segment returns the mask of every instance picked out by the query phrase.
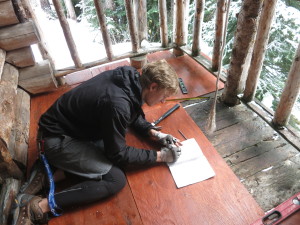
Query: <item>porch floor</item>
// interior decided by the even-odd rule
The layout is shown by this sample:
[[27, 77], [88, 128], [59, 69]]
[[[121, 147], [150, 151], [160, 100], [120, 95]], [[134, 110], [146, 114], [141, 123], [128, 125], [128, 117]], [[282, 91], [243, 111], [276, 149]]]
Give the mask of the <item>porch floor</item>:
[[[243, 104], [230, 108], [218, 103], [217, 110], [217, 131], [211, 136], [205, 133], [205, 125], [209, 112], [211, 101], [204, 101], [199, 100], [182, 102], [187, 114], [181, 113], [177, 121], [178, 125], [187, 123], [185, 134], [190, 134], [190, 137], [198, 137], [199, 144], [205, 154], [211, 155], [211, 160], [216, 162], [212, 165], [218, 172], [212, 185], [217, 181], [219, 189], [215, 187], [217, 201], [227, 194], [226, 185], [234, 186], [238, 193], [229, 190], [223, 206], [212, 208], [213, 202], [206, 202], [205, 189], [196, 184], [194, 191], [181, 191], [175, 188], [172, 179], [165, 180], [162, 184], [169, 188], [163, 188], [157, 184], [162, 181], [155, 180], [155, 176], [168, 173], [167, 167], [161, 166], [142, 171], [145, 174], [152, 174], [153, 182], [145, 175], [139, 175], [141, 171], [135, 172], [129, 171], [127, 175], [129, 184], [116, 197], [108, 199], [101, 203], [73, 210], [71, 214], [50, 221], [48, 224], [158, 224], [162, 221], [166, 224], [185, 224], [177, 214], [183, 214], [182, 218], [195, 217], [195, 222], [187, 224], [216, 224], [210, 222], [219, 220], [220, 224], [249, 224], [260, 216], [266, 211], [276, 206], [294, 194], [300, 191], [300, 155], [298, 150], [293, 147], [280, 136], [252, 111]], [[121, 65], [129, 65], [129, 60], [122, 61], [105, 65], [68, 75], [65, 79], [67, 86], [59, 88], [57, 91], [33, 97], [31, 104], [31, 118], [28, 163], [30, 169], [37, 156], [35, 141], [38, 120], [41, 114], [61, 95], [73, 87], [105, 70], [114, 68]], [[147, 57], [149, 61], [165, 58], [183, 79], [189, 91], [187, 95], [180, 94], [172, 97], [193, 97], [203, 95], [210, 95], [215, 89], [215, 77], [187, 56], [176, 58], [168, 51], [151, 54]], [[145, 202], [145, 198], [153, 198], [154, 201], [161, 196], [146, 193], [151, 186], [153, 191], [167, 191], [176, 195], [183, 194], [174, 203], [187, 207], [185, 212], [169, 212], [176, 208], [167, 198], [158, 202], [163, 205], [151, 205], [151, 200]], [[207, 216], [207, 221], [199, 223], [196, 208], [200, 210], [189, 197], [190, 193], [194, 193], [199, 204], [205, 204], [201, 210], [221, 210], [218, 214], [220, 218], [211, 218]], [[154, 109], [144, 108], [147, 117], [163, 113], [164, 105], [157, 105]], [[150, 211], [164, 209], [170, 207], [167, 213], [170, 217], [164, 217], [160, 220], [156, 220], [155, 216], [162, 216], [162, 214], [155, 215]], [[222, 218], [222, 210], [226, 213], [240, 215], [236, 218]], [[218, 155], [214, 155], [215, 148], [222, 157], [226, 163]], [[137, 185], [141, 181], [146, 182], [148, 186]], [[162, 123], [166, 129], [169, 125], [167, 120]], [[116, 217], [108, 222], [104, 217]], [[235, 179], [231, 174], [232, 170], [239, 179]], [[194, 127], [189, 117], [199, 126]], [[130, 139], [135, 144], [140, 144], [138, 140]], [[196, 195], [199, 191], [203, 192], [203, 196]], [[251, 194], [259, 205], [252, 200]], [[126, 209], [126, 213], [121, 213], [122, 209]], [[92, 222], [91, 218], [100, 220]], [[176, 136], [182, 139], [177, 131]], [[223, 83], [218, 88], [223, 89]], [[190, 203], [185, 205], [188, 198]], [[244, 192], [244, 185], [248, 191]], [[245, 207], [248, 203], [251, 206]], [[209, 190], [210, 185], [206, 185]], [[217, 169], [221, 166], [222, 170]], [[190, 210], [190, 214], [186, 213]]]

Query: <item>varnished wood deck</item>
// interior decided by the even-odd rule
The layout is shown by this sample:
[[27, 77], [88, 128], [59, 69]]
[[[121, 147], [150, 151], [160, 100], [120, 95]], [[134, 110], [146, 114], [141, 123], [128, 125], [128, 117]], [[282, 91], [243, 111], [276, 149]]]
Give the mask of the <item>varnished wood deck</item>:
[[[218, 130], [209, 140], [202, 133], [208, 112], [208, 104], [203, 103], [186, 108], [187, 114], [182, 107], [169, 118], [162, 122], [165, 132], [169, 132], [181, 139], [178, 128], [189, 138], [195, 137], [216, 172], [216, 177], [203, 182], [180, 189], [176, 189], [174, 182], [168, 169], [165, 165], [157, 166], [143, 170], [126, 172], [128, 183], [124, 189], [117, 195], [100, 202], [70, 211], [61, 217], [51, 220], [49, 224], [128, 224], [240, 224], [249, 224], [260, 216], [263, 212], [251, 196], [249, 192], [253, 195], [258, 203], [265, 209], [264, 199], [269, 198], [269, 192], [258, 192], [261, 186], [249, 185], [253, 182], [263, 184], [265, 179], [261, 170], [270, 167], [268, 163], [264, 166], [264, 159], [259, 161], [260, 169], [249, 176], [248, 170], [259, 168], [255, 165], [251, 167], [255, 160], [250, 160], [247, 165], [247, 156], [242, 154], [247, 147], [255, 145], [252, 136], [254, 132], [242, 131], [248, 128], [249, 124], [237, 123], [246, 119], [241, 118], [242, 113], [249, 119], [258, 117], [243, 108], [234, 111], [218, 106], [217, 122]], [[206, 94], [214, 91], [216, 78], [187, 56], [175, 58], [168, 51], [149, 55], [149, 61], [165, 58], [176, 70], [186, 83], [189, 91], [188, 95], [179, 94], [175, 97], [192, 97]], [[129, 60], [123, 60], [119, 62], [101, 66], [66, 76], [66, 82], [71, 86], [62, 88], [54, 92], [32, 98], [29, 152], [29, 168], [37, 156], [35, 145], [37, 122], [41, 114], [63, 93], [82, 81], [86, 80], [107, 69], [112, 69], [120, 65], [129, 65]], [[164, 112], [165, 105], [159, 105], [153, 108], [145, 107], [146, 116], [149, 120], [156, 119]], [[142, 142], [128, 135], [128, 143], [140, 147], [157, 147], [148, 142]], [[267, 145], [260, 146], [261, 152], [266, 152], [265, 158], [280, 164], [280, 158], [276, 161], [269, 150], [265, 150]], [[260, 121], [254, 120], [253, 129], [266, 127]], [[293, 191], [299, 192], [299, 186], [292, 186]], [[299, 156], [293, 149], [288, 148], [290, 153]], [[291, 157], [285, 158], [282, 150], [282, 160], [291, 159]], [[242, 185], [239, 180], [240, 178], [248, 190]], [[253, 149], [251, 153], [255, 155], [257, 150]], [[285, 146], [280, 142], [276, 147]], [[221, 130], [231, 126], [231, 130], [225, 130]], [[226, 160], [231, 169], [226, 164], [222, 157]], [[236, 164], [242, 163], [240, 169]], [[182, 105], [187, 105], [192, 102], [186, 102]], [[274, 190], [277, 182], [273, 182]], [[280, 199], [272, 204], [280, 203]], [[243, 136], [248, 136], [249, 141]], [[230, 138], [232, 133], [234, 138]], [[291, 187], [286, 187], [285, 191]], [[222, 88], [223, 84], [218, 87]]]

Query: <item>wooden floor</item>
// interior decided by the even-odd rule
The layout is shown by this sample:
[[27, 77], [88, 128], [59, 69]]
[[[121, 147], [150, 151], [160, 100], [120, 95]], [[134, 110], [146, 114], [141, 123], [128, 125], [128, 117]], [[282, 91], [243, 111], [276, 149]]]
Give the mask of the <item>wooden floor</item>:
[[[205, 124], [209, 109], [210, 101], [202, 103], [198, 101], [187, 101], [182, 103], [186, 110], [181, 107], [175, 124], [169, 125], [167, 120], [162, 123], [165, 128], [173, 132], [180, 127], [188, 137], [196, 137], [200, 146], [216, 171], [217, 176], [198, 185], [193, 185], [186, 189], [176, 189], [174, 183], [166, 166], [160, 166], [140, 171], [127, 171], [128, 185], [117, 195], [101, 202], [73, 210], [61, 217], [51, 220], [49, 224], [137, 224], [249, 224], [260, 216], [265, 211], [281, 203], [293, 194], [300, 191], [299, 180], [299, 152], [282, 139], [255, 114], [242, 104], [231, 109], [218, 103], [217, 112], [217, 131], [211, 136], [205, 135]], [[123, 60], [119, 62], [101, 66], [69, 75], [65, 79], [68, 86], [51, 93], [34, 97], [31, 103], [31, 119], [28, 162], [29, 168], [37, 157], [35, 142], [38, 118], [61, 95], [79, 83], [92, 77], [105, 70], [114, 68], [120, 65], [129, 65], [129, 60]], [[175, 58], [169, 51], [149, 55], [149, 61], [165, 58], [174, 68], [187, 85], [189, 92], [188, 96], [180, 93], [175, 97], [191, 97], [208, 94], [215, 90], [215, 78], [204, 69], [187, 56]], [[165, 105], [158, 105], [152, 109], [145, 107], [146, 115], [150, 121], [160, 114]], [[129, 136], [128, 141], [146, 147], [152, 146], [146, 142], [140, 142]], [[168, 193], [166, 199], [161, 198], [160, 193]], [[162, 175], [167, 178], [157, 179]], [[221, 83], [219, 88], [224, 87]]]
[[242, 103], [234, 107], [228, 107], [221, 103], [217, 105], [216, 123], [217, 129], [211, 136], [205, 130], [206, 123], [209, 113], [212, 99], [198, 104], [194, 101], [189, 101], [182, 103], [188, 113], [206, 135], [210, 141], [241, 181], [263, 209], [265, 211], [270, 210], [300, 191], [300, 156], [299, 149], [295, 148], [284, 139], [275, 131], [261, 118], [255, 113]]

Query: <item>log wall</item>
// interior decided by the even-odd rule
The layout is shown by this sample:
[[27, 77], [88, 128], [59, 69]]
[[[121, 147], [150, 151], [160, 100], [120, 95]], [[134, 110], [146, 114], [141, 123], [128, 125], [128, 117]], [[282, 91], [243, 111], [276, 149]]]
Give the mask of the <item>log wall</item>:
[[[29, 70], [33, 67], [38, 68], [40, 65], [36, 63], [31, 47], [31, 45], [39, 43], [40, 38], [34, 22], [26, 17], [21, 1], [9, 0], [0, 0], [0, 97], [0, 186], [0, 225], [10, 224], [8, 220], [12, 205], [16, 196], [19, 191], [20, 186], [26, 176], [27, 158], [30, 118], [30, 92], [25, 86], [20, 89], [20, 78], [21, 70]], [[33, 76], [41, 83], [31, 82], [35, 85], [39, 86], [39, 90], [43, 92], [51, 87], [55, 88], [57, 83], [54, 77], [53, 70], [49, 69], [43, 73], [34, 73], [30, 75]], [[49, 64], [43, 67], [51, 68]], [[41, 68], [36, 71], [43, 71]], [[34, 86], [33, 89], [38, 90]]]

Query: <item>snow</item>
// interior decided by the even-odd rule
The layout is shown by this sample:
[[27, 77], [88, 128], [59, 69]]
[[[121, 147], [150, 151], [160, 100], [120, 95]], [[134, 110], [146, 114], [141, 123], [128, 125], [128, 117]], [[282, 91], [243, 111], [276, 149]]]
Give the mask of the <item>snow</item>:
[[[55, 67], [57, 70], [68, 67], [73, 67], [74, 65], [73, 61], [70, 54], [63, 32], [58, 19], [49, 19], [47, 15], [43, 10], [36, 8], [35, 12], [41, 25], [41, 28], [43, 32], [45, 41], [47, 43], [47, 47], [54, 61]], [[100, 59], [106, 58], [106, 51], [104, 45], [100, 44], [102, 39], [100, 30], [94, 31], [89, 25], [87, 21], [83, 19], [79, 22], [73, 21], [75, 20], [68, 19], [69, 26], [78, 52], [79, 57], [82, 63], [87, 63], [97, 61]], [[130, 41], [125, 43], [122, 43], [112, 46], [113, 53], [118, 55], [127, 52], [131, 51], [131, 45]], [[37, 62], [42, 60], [37, 46], [33, 46], [32, 48]]]

